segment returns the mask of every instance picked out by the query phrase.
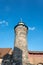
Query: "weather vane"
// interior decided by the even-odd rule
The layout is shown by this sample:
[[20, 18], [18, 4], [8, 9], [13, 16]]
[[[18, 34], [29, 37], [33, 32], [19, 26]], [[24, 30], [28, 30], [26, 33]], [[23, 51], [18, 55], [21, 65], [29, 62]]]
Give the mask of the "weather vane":
[[22, 20], [22, 18], [20, 18], [20, 20], [19, 24], [25, 25], [24, 24]]
[[22, 18], [20, 18], [20, 22], [22, 23]]

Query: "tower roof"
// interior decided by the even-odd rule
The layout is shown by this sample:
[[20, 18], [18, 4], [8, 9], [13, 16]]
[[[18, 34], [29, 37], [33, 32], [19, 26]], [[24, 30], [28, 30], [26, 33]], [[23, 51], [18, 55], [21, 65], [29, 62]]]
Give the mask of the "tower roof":
[[24, 23], [23, 22], [19, 22], [20, 25], [24, 25]]
[[16, 27], [21, 25], [26, 27], [28, 30], [28, 28], [22, 20], [21, 18], [20, 22], [14, 27], [15, 30]]

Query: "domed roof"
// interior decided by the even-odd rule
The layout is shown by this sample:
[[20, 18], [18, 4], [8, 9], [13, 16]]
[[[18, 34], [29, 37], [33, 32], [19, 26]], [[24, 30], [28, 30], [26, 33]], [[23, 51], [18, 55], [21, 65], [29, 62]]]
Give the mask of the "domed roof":
[[23, 22], [21, 18], [20, 21], [14, 28], [15, 30], [16, 27], [21, 25], [26, 27], [28, 30], [28, 28]]
[[20, 25], [24, 25], [24, 23], [23, 22], [19, 22]]

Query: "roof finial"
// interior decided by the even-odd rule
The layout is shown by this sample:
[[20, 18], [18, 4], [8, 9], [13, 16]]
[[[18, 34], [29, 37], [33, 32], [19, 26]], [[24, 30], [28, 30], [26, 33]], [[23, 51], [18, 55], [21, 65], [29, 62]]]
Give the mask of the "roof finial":
[[22, 18], [20, 18], [20, 22], [22, 23]]
[[20, 20], [19, 24], [22, 25], [20, 24], [24, 25], [23, 21], [22, 23], [22, 18], [20, 18]]

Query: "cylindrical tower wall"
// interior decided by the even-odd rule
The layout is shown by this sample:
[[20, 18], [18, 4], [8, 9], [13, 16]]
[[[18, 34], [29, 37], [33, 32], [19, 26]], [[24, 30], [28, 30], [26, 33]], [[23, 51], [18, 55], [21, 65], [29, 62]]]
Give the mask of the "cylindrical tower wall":
[[28, 30], [26, 26], [22, 24], [21, 26], [19, 23], [19, 25], [15, 27], [15, 34], [16, 34], [14, 47], [14, 54], [13, 55], [14, 59], [18, 61], [19, 62], [21, 62], [20, 65], [25, 65], [23, 64], [28, 65], [25, 63], [28, 63], [28, 55], [27, 42], [27, 32]]

